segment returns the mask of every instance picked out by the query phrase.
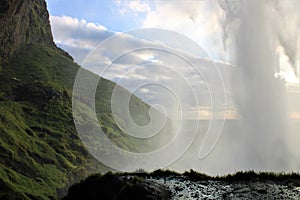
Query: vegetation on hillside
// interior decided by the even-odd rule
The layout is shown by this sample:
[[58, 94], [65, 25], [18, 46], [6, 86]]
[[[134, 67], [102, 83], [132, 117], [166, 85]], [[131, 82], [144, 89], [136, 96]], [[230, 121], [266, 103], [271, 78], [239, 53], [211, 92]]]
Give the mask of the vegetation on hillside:
[[[0, 177], [2, 188], [0, 195], [0, 199], [12, 199], [16, 198], [27, 199], [44, 199], [57, 198], [57, 190], [60, 194], [68, 184], [85, 177], [93, 171], [104, 172], [109, 169], [95, 160], [89, 155], [78, 136], [74, 124], [72, 114], [72, 90], [75, 77], [79, 67], [68, 54], [59, 49], [32, 43], [34, 44], [25, 45], [16, 52], [3, 67], [0, 73], [0, 147], [1, 151], [0, 168]], [[101, 79], [101, 86], [106, 89], [98, 88], [97, 93], [97, 113], [101, 124], [107, 132], [109, 138], [124, 149], [137, 150], [129, 139], [124, 136], [120, 135], [120, 131], [114, 123], [111, 113], [109, 101], [111, 92], [115, 84], [105, 79]], [[141, 107], [141, 112], [145, 113], [149, 107], [134, 96], [137, 105]], [[97, 75], [87, 71], [93, 76]]]

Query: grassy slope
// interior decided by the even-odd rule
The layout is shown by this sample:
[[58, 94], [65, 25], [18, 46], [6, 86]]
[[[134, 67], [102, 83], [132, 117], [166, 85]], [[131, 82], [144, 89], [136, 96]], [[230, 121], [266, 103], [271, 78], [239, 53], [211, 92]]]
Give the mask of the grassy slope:
[[[73, 82], [79, 66], [73, 62], [72, 58], [63, 51], [36, 44], [25, 46], [9, 59], [9, 63], [1, 67], [0, 76], [0, 148], [1, 152], [0, 165], [0, 199], [42, 199], [57, 198], [57, 188], [63, 188], [68, 184], [89, 175], [87, 169], [91, 168], [91, 159], [77, 135], [72, 117], [71, 100]], [[117, 144], [123, 148], [130, 150], [137, 150], [136, 146], [132, 144], [131, 139], [122, 135], [120, 130], [116, 127], [111, 116], [110, 105], [110, 94], [114, 86], [112, 82], [102, 79], [101, 88], [99, 88], [96, 95], [97, 112], [100, 122], [107, 132], [109, 137]], [[136, 109], [144, 113], [149, 107], [136, 97], [133, 103], [137, 105]], [[143, 114], [138, 117], [147, 121], [148, 116]], [[108, 169], [98, 163], [99, 171]]]

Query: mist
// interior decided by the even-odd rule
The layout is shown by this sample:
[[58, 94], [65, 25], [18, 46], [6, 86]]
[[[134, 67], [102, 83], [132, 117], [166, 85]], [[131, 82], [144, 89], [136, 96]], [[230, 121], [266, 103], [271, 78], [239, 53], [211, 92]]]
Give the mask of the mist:
[[233, 85], [234, 89], [234, 97], [242, 117], [242, 131], [244, 135], [243, 148], [245, 154], [243, 162], [251, 169], [268, 170], [281, 170], [286, 168], [287, 164], [285, 158], [289, 157], [288, 152], [285, 134], [287, 131], [286, 122], [287, 118], [285, 104], [285, 90], [284, 81], [275, 78], [274, 75], [276, 68], [276, 53], [271, 38], [273, 38], [266, 21], [266, 9], [263, 1], [245, 1], [245, 5], [241, 8], [240, 23], [236, 37], [236, 63], [239, 68], [233, 77], [238, 78], [238, 84]]
[[[274, 76], [281, 68], [278, 56], [277, 47], [282, 46], [286, 55], [289, 59], [290, 65], [297, 76], [296, 55], [297, 57], [297, 32], [299, 29], [299, 15], [297, 11], [292, 9], [299, 6], [296, 2], [280, 1], [263, 1], [255, 0], [253, 1], [242, 1], [237, 8], [236, 13], [232, 13], [230, 9], [227, 10], [227, 16], [234, 16], [236, 22], [231, 18], [225, 27], [235, 44], [233, 48], [237, 69], [234, 75], [233, 94], [234, 99], [242, 118], [241, 123], [242, 127], [240, 133], [244, 135], [241, 147], [244, 154], [242, 162], [250, 169], [276, 171], [296, 170], [300, 165], [292, 166], [295, 159], [299, 158], [298, 152], [291, 152], [292, 141], [296, 139], [289, 134], [292, 130], [288, 114], [287, 90], [284, 78]], [[238, 22], [236, 31], [227, 27]], [[231, 1], [226, 1], [228, 9]]]
[[[299, 50], [300, 4], [298, 0], [253, 0], [249, 1], [231, 0], [213, 0], [203, 1], [184, 2], [180, 4], [161, 1], [154, 2], [159, 9], [148, 14], [143, 24], [143, 28], [115, 35], [99, 44], [81, 65], [96, 73], [119, 84], [153, 107], [159, 106], [166, 110], [167, 118], [173, 121], [173, 129], [166, 138], [150, 142], [155, 145], [149, 149], [160, 151], [157, 146], [161, 147], [168, 143], [170, 138], [176, 142], [166, 154], [156, 153], [151, 159], [142, 154], [143, 164], [137, 161], [136, 165], [124, 158], [117, 169], [122, 170], [126, 163], [128, 172], [140, 168], [151, 170], [159, 168], [168, 168], [180, 171], [192, 169], [213, 175], [225, 174], [243, 170], [270, 171], [300, 171], [300, 153], [299, 149], [300, 135], [300, 117]], [[122, 127], [136, 128], [134, 121], [128, 125], [129, 116], [118, 113], [125, 124], [115, 120]], [[139, 128], [133, 133], [144, 134], [143, 138], [150, 137], [153, 130], [143, 131]], [[129, 101], [122, 103], [125, 99], [118, 99], [113, 108], [117, 105], [127, 105]], [[167, 162], [171, 155], [176, 157]]]
[[[223, 174], [235, 172], [241, 170], [272, 171], [299, 171], [300, 165], [300, 155], [299, 146], [300, 138], [299, 119], [291, 119], [290, 112], [299, 112], [299, 83], [290, 83], [282, 72], [288, 68], [292, 71], [294, 76], [299, 80], [299, 38], [299, 2], [293, 1], [263, 1], [259, 0], [247, 1], [220, 1], [216, 2], [223, 14], [219, 21], [223, 29], [223, 46], [235, 68], [230, 72], [231, 82], [231, 95], [239, 116], [237, 120], [226, 120], [220, 140], [210, 154], [204, 158], [196, 160], [189, 155], [199, 151], [199, 145], [194, 145], [177, 164], [172, 165], [174, 169], [183, 169], [188, 167], [191, 161], [195, 169], [211, 174]], [[207, 142], [201, 134], [196, 141], [201, 142]], [[286, 57], [287, 63], [282, 62], [280, 57]]]

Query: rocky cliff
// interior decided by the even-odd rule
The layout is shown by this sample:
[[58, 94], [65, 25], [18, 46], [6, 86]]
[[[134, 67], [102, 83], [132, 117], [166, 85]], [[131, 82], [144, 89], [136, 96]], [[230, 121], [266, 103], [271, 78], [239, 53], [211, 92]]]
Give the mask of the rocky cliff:
[[[74, 81], [79, 67], [68, 54], [55, 46], [52, 37], [48, 11], [44, 0], [0, 0], [0, 7], [0, 124], [0, 199], [46, 199], [57, 199], [63, 196], [69, 185], [85, 177], [93, 171], [103, 172], [109, 169], [97, 161], [89, 154], [79, 137], [74, 124], [72, 110], [72, 92]], [[125, 137], [121, 130], [117, 128], [111, 113], [110, 100], [115, 83], [101, 78], [101, 86], [96, 93], [97, 114], [101, 125], [107, 132], [108, 137], [117, 145], [124, 149], [135, 150], [137, 146], [132, 143], [132, 139]], [[148, 113], [149, 106], [142, 102], [138, 98], [134, 98], [134, 110]], [[95, 74], [85, 71], [90, 77], [95, 78]], [[89, 109], [83, 102], [79, 102], [84, 108]], [[125, 90], [121, 93], [129, 92]]]
[[0, 28], [1, 26], [0, 35], [0, 51], [1, 63], [7, 62], [8, 57], [12, 55], [15, 51], [25, 44], [29, 44], [35, 42], [45, 44], [53, 47], [55, 46], [53, 40], [49, 20], [49, 16], [48, 12], [46, 8], [46, 2], [41, 0], [0, 0]]

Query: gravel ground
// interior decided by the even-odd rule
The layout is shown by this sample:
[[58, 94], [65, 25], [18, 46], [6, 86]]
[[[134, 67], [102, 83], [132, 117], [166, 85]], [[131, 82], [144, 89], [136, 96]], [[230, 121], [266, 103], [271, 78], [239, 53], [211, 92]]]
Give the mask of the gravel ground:
[[268, 200], [277, 199], [300, 199], [300, 187], [298, 187], [287, 185], [283, 185], [277, 182], [271, 181], [240, 181], [236, 182], [218, 181], [207, 180], [201, 181], [193, 181], [186, 177], [178, 176], [170, 176], [163, 178], [146, 178], [152, 181], [163, 185], [167, 188], [172, 192], [172, 199], [176, 200], [187, 199], [191, 200], [196, 199], [202, 199], [206, 200], [215, 199], [257, 199], [264, 199]]

